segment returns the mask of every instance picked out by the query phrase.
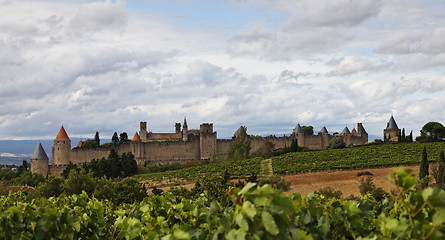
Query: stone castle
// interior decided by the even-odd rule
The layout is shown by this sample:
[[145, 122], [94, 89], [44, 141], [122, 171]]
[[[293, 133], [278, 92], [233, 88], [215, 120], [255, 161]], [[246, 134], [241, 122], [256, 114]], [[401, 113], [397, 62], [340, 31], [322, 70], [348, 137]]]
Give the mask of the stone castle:
[[[185, 118], [183, 125], [175, 123], [175, 133], [157, 133], [147, 132], [147, 122], [140, 122], [140, 131], [136, 132], [132, 140], [121, 144], [117, 148], [119, 155], [130, 151], [134, 156], [138, 164], [151, 163], [162, 164], [172, 162], [207, 161], [213, 158], [217, 159], [226, 158], [232, 139], [217, 139], [217, 133], [213, 129], [213, 124], [209, 123], [205, 123], [201, 124], [199, 129], [188, 129], [188, 125]], [[50, 174], [60, 175], [70, 162], [79, 165], [94, 159], [108, 158], [110, 150], [107, 148], [83, 148], [80, 141], [76, 148], [71, 148], [71, 141], [63, 126], [62, 126], [54, 141], [52, 149], [52, 164], [49, 164], [49, 159], [40, 143], [37, 146], [34, 153], [31, 158], [31, 171], [46, 176]], [[319, 131], [317, 135], [305, 133], [299, 123], [289, 136], [277, 137], [250, 137], [251, 145], [251, 152], [255, 152], [268, 142], [272, 143], [276, 149], [285, 148], [290, 146], [293, 139], [297, 139], [299, 146], [304, 146], [313, 149], [325, 149], [334, 137], [341, 137], [347, 145], [360, 145], [368, 142], [368, 135], [361, 123], [357, 123], [357, 128], [350, 131], [346, 126], [341, 133], [329, 134], [327, 129], [324, 127]]]

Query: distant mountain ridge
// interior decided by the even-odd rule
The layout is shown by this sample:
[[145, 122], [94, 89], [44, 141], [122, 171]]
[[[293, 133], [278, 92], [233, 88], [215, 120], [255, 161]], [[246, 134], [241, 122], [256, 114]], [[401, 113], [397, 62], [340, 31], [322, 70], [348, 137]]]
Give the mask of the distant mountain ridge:
[[[51, 160], [52, 150], [51, 150], [54, 140], [0, 140], [0, 165], [7, 164], [21, 164], [24, 159], [29, 161], [39, 141], [40, 141], [46, 153]], [[81, 138], [71, 138], [71, 147], [75, 147]], [[82, 140], [86, 140], [83, 137]]]

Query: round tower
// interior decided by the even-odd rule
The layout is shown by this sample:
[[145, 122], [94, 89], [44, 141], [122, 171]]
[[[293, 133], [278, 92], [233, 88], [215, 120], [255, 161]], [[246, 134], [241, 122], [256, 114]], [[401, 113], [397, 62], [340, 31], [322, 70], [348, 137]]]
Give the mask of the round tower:
[[63, 126], [62, 126], [56, 138], [55, 138], [53, 147], [52, 152], [52, 165], [62, 165], [69, 164], [70, 160], [71, 142], [71, 141], [66, 132]]
[[40, 142], [39, 142], [30, 160], [31, 160], [31, 171], [33, 174], [36, 173], [43, 175], [45, 178], [48, 174], [49, 164], [49, 159]]

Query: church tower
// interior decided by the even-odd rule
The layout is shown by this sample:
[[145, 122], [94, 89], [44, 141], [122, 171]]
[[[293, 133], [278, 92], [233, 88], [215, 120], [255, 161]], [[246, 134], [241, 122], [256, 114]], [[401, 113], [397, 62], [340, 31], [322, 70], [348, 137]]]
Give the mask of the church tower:
[[31, 157], [31, 171], [33, 174], [37, 173], [43, 175], [45, 178], [48, 174], [49, 164], [49, 159], [40, 142], [39, 142], [36, 147], [35, 151]]
[[184, 121], [182, 133], [182, 139], [184, 142], [188, 141], [188, 127], [187, 122], [185, 117], [184, 116]]
[[54, 141], [54, 144], [52, 150], [52, 165], [62, 165], [69, 164], [70, 160], [71, 142], [71, 141], [66, 132], [63, 126], [62, 126], [57, 136]]

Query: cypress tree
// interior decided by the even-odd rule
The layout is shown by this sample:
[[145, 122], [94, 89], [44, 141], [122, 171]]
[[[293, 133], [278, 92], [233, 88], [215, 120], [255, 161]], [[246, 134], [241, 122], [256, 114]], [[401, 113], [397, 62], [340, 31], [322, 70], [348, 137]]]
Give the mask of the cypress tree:
[[100, 133], [96, 132], [95, 137], [95, 139], [94, 139], [97, 145], [98, 148], [100, 145], [100, 141], [99, 134]]
[[429, 164], [427, 158], [427, 154], [425, 146], [422, 153], [422, 158], [419, 169], [419, 180], [421, 181], [421, 185], [422, 189], [427, 187], [428, 185], [427, 177], [429, 176]]
[[251, 143], [247, 134], [247, 128], [244, 126], [240, 126], [240, 127], [236, 132], [230, 145], [228, 152], [228, 158], [232, 160], [241, 160], [246, 159], [249, 157], [250, 153], [250, 147]]
[[119, 138], [117, 134], [117, 132], [115, 132], [112, 137], [112, 142], [116, 147], [119, 146]]
[[291, 152], [297, 152], [299, 147], [298, 144], [298, 143], [297, 139], [293, 139], [291, 145]]
[[443, 151], [441, 151], [439, 156], [439, 160], [438, 173], [438, 180], [437, 184], [443, 189], [445, 188], [445, 178], [444, 174], [445, 166], [445, 156]]
[[413, 140], [412, 129], [409, 136], [409, 141], [412, 142], [413, 142]]
[[405, 142], [406, 140], [405, 130], [403, 127], [402, 132], [401, 142]]

